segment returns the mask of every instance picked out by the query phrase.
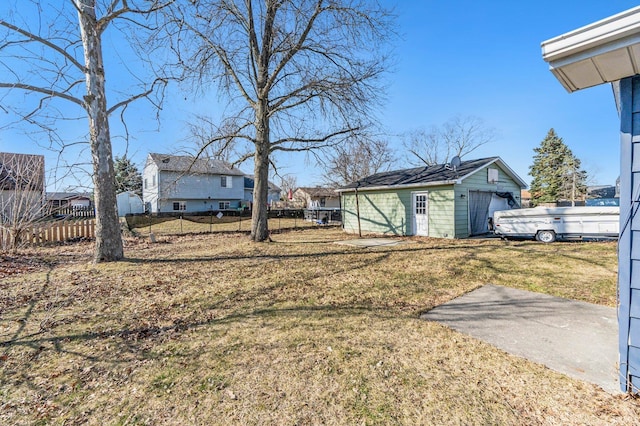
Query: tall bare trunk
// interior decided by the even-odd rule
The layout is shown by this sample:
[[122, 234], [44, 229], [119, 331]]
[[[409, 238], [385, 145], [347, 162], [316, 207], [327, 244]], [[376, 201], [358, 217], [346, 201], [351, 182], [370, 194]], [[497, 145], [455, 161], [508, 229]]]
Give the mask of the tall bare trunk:
[[105, 89], [105, 77], [102, 54], [101, 37], [97, 23], [95, 11], [95, 0], [75, 0], [78, 10], [81, 33], [84, 50], [87, 93], [84, 99], [89, 119], [91, 153], [93, 158], [93, 169], [94, 195], [96, 211], [96, 240], [95, 261], [113, 261], [123, 258], [123, 247], [116, 207], [114, 168], [113, 163], [107, 109]]
[[270, 143], [268, 110], [266, 101], [262, 101], [256, 110], [257, 131], [256, 134], [256, 149], [254, 157], [254, 188], [252, 218], [251, 237], [253, 241], [260, 242], [269, 239], [268, 220], [268, 199], [269, 149]]

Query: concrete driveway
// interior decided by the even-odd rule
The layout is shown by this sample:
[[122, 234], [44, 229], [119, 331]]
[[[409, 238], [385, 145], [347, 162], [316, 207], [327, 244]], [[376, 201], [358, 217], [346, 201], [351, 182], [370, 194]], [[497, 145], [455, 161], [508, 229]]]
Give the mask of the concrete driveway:
[[494, 285], [486, 285], [469, 293], [437, 307], [423, 314], [422, 319], [439, 322], [461, 332], [491, 344], [514, 355], [520, 356], [572, 377], [592, 383], [611, 393], [622, 393], [618, 381], [618, 328], [616, 310], [612, 308], [550, 296], [543, 294]]

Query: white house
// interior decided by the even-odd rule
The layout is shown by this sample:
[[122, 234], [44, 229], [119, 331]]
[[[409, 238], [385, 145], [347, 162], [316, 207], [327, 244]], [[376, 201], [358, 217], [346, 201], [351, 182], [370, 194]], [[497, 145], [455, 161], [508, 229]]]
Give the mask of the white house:
[[154, 153], [149, 153], [143, 172], [143, 201], [148, 211], [152, 213], [167, 212], [199, 212], [237, 209], [242, 206], [244, 194], [244, 173], [237, 169], [231, 167], [223, 161], [205, 158], [196, 159], [190, 156], [178, 156]]
[[91, 197], [89, 194], [85, 194], [72, 192], [46, 192], [46, 200], [48, 207], [52, 212], [63, 208], [90, 208], [91, 204]]
[[142, 199], [138, 195], [131, 191], [126, 191], [120, 193], [116, 195], [117, 208], [119, 217], [123, 217], [127, 214], [135, 214], [144, 213], [144, 205]]
[[301, 208], [314, 209], [333, 209], [340, 208], [340, 194], [332, 188], [322, 187], [299, 187], [293, 193], [293, 202]]

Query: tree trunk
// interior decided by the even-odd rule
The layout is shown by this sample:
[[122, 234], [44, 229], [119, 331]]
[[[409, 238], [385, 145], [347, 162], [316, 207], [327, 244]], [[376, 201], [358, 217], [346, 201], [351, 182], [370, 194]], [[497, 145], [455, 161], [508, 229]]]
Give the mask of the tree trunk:
[[96, 262], [105, 261], [115, 261], [123, 258], [123, 247], [119, 222], [116, 210], [115, 178], [110, 137], [105, 88], [105, 78], [102, 54], [101, 39], [95, 13], [95, 0], [75, 0], [78, 11], [81, 33], [84, 50], [87, 93], [84, 99], [89, 121], [91, 154], [93, 159], [93, 167], [94, 197], [96, 212], [96, 248], [94, 258]]
[[254, 185], [252, 215], [251, 237], [252, 241], [261, 242], [269, 239], [268, 220], [268, 183], [270, 147], [268, 110], [266, 101], [261, 101], [256, 111], [256, 136], [254, 162]]

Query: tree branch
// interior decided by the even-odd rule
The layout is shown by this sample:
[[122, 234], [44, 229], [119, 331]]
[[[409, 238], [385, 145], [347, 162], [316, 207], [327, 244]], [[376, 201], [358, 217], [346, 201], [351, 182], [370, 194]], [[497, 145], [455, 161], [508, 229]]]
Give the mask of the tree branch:
[[32, 85], [20, 83], [0, 83], [0, 88], [15, 88], [33, 92], [41, 93], [50, 96], [57, 97], [68, 100], [77, 104], [85, 108], [85, 102], [75, 97], [62, 92], [51, 89], [44, 88]]
[[124, 107], [136, 100], [141, 98], [146, 97], [152, 93], [155, 89], [156, 83], [160, 82], [166, 85], [167, 84], [167, 80], [163, 78], [157, 78], [152, 84], [150, 89], [142, 93], [140, 93], [116, 104], [107, 110], [107, 114], [110, 115], [119, 108]]
[[43, 38], [23, 29], [16, 26], [4, 20], [0, 20], [0, 26], [3, 26], [28, 38], [29, 40], [37, 42], [42, 44], [61, 54], [79, 70], [84, 73], [85, 71], [85, 66], [78, 61], [71, 55], [63, 49], [48, 40]]

